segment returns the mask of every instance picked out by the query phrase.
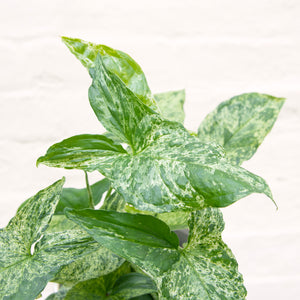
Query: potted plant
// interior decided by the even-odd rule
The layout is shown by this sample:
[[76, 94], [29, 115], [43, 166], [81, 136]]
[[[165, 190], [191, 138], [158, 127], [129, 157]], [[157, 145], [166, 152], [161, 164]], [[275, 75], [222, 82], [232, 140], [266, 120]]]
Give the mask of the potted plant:
[[[183, 127], [185, 94], [183, 90], [156, 94], [151, 93], [142, 69], [129, 55], [103, 45], [98, 45], [77, 39], [62, 37], [63, 42], [88, 70], [93, 82], [89, 89], [89, 102], [98, 119], [108, 131], [102, 134], [84, 134], [71, 137], [53, 145], [36, 162], [52, 167], [84, 170], [87, 188], [81, 189], [63, 188], [64, 178], [51, 185], [24, 202], [6, 227], [0, 231], [0, 299], [34, 299], [38, 297], [48, 282], [52, 281], [60, 284], [59, 291], [46, 299], [245, 299], [246, 292], [236, 259], [221, 237], [224, 226], [221, 209], [252, 193], [263, 193], [273, 201], [272, 193], [265, 180], [241, 167], [242, 163], [251, 158], [273, 125], [285, 99], [257, 93], [242, 94], [222, 103], [203, 120], [197, 132], [191, 132]], [[99, 171], [105, 178], [90, 186], [87, 172]], [[174, 230], [189, 229], [188, 240], [180, 245]]]

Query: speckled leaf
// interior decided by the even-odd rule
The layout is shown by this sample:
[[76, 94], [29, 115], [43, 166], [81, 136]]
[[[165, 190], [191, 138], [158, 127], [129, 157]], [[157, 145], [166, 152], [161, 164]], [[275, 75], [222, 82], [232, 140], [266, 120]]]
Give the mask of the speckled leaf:
[[89, 70], [93, 80], [92, 84], [89, 89], [89, 97], [90, 103], [98, 119], [107, 130], [115, 136], [132, 147], [135, 151], [134, 134], [135, 130], [139, 125], [143, 118], [152, 114], [156, 114], [153, 110], [143, 103], [140, 100], [131, 90], [127, 88], [120, 78], [108, 70], [106, 69], [100, 56], [98, 56], [95, 62], [95, 68]]
[[80, 282], [75, 285], [66, 293], [65, 300], [83, 300], [81, 299], [90, 300], [96, 300], [94, 299], [103, 300], [113, 300], [109, 295], [113, 289], [114, 284], [119, 277], [130, 272], [130, 264], [126, 262], [116, 270], [106, 275], [101, 277]]
[[101, 157], [93, 156], [94, 153], [98, 153], [96, 147], [92, 150], [94, 135], [90, 143], [86, 137], [83, 145], [77, 144], [75, 138], [71, 138], [51, 147], [45, 156], [39, 159], [39, 161], [51, 166], [70, 168], [79, 168], [99, 171], [110, 180], [113, 187], [125, 200], [136, 208], [143, 211], [164, 212], [183, 210], [195, 210], [210, 206], [217, 207], [225, 207], [252, 193], [263, 193], [272, 198], [269, 187], [263, 179], [238, 166], [231, 165], [224, 157], [223, 149], [215, 144], [202, 144], [198, 138], [189, 134], [180, 123], [168, 121], [163, 121], [158, 117], [149, 129], [147, 121], [144, 126], [140, 126], [136, 131], [140, 137], [144, 131], [148, 138], [138, 143], [142, 150], [134, 154], [119, 150], [109, 157]]
[[55, 276], [51, 281], [56, 282], [62, 284], [73, 284], [102, 276], [114, 271], [124, 262], [124, 259], [111, 252], [111, 251], [98, 244], [94, 246], [94, 251], [83, 256], [77, 259], [73, 262], [63, 267]]
[[86, 210], [78, 211], [68, 209], [66, 212], [67, 216], [83, 228], [97, 241], [140, 268], [153, 279], [157, 286], [160, 299], [201, 299], [206, 300], [245, 299], [246, 293], [241, 275], [238, 271], [238, 266], [233, 254], [220, 237], [224, 227], [222, 215], [218, 209], [208, 208], [193, 213], [189, 222], [190, 232], [189, 241], [185, 248], [179, 248], [178, 240], [164, 223], [151, 216], [141, 215], [133, 215], [125, 213]]
[[223, 146], [226, 152], [228, 159], [232, 162], [239, 165], [244, 161], [250, 159], [271, 129], [275, 122], [285, 99], [281, 98], [277, 98], [269, 95], [254, 93], [249, 93], [233, 97], [229, 100], [222, 103], [213, 111], [209, 113], [199, 127], [198, 132], [199, 138], [203, 141], [214, 141]]
[[177, 91], [173, 91], [155, 94], [154, 97], [160, 109], [162, 116], [169, 120], [178, 122], [183, 123], [184, 121], [185, 116], [184, 112], [183, 107], [185, 100], [185, 90], [179, 90]]
[[148, 85], [144, 74], [140, 66], [127, 54], [121, 51], [102, 45], [95, 44], [74, 38], [62, 37], [62, 40], [70, 50], [88, 70], [94, 67], [97, 55], [101, 56], [106, 68], [111, 72], [117, 75], [126, 85], [141, 101], [156, 111], [157, 107]]
[[[69, 188], [64, 188], [61, 195], [60, 200], [56, 208], [55, 214], [63, 214], [63, 210], [67, 207], [79, 209], [85, 208], [89, 208], [89, 198], [88, 193], [86, 188], [81, 189]], [[90, 186], [92, 192], [94, 205], [96, 205], [101, 201], [102, 195], [110, 188], [110, 183], [108, 179], [104, 178]]]
[[164, 212], [183, 210], [197, 210], [208, 206], [225, 207], [252, 193], [264, 193], [272, 199], [269, 187], [263, 179], [240, 167], [231, 165], [224, 157], [222, 149], [213, 144], [202, 144], [197, 137], [192, 136], [178, 125], [181, 124], [170, 122], [163, 122], [164, 126], [154, 132], [150, 139], [151, 143], [145, 146], [144, 150], [132, 155], [125, 155], [117, 157], [109, 170], [105, 171], [104, 175], [110, 179], [114, 188], [123, 196], [126, 202], [131, 204], [136, 208], [143, 211]]
[[47, 283], [62, 266], [69, 263], [73, 260], [89, 250], [91, 243], [95, 244], [94, 240], [81, 230], [71, 230], [62, 232], [60, 235], [49, 233], [44, 233], [53, 214], [61, 192], [64, 180], [60, 180], [47, 188], [41, 191], [27, 201], [18, 211], [15, 217], [11, 219], [7, 227], [0, 231], [0, 299], [33, 299], [39, 295]]
[[114, 158], [126, 152], [121, 145], [117, 145], [110, 139], [101, 135], [94, 135], [84, 134], [71, 137], [51, 146], [48, 150], [45, 156], [40, 157], [37, 161], [37, 165], [42, 163], [48, 166], [61, 167], [68, 169], [76, 168], [88, 171], [92, 171], [104, 168], [110, 168]]

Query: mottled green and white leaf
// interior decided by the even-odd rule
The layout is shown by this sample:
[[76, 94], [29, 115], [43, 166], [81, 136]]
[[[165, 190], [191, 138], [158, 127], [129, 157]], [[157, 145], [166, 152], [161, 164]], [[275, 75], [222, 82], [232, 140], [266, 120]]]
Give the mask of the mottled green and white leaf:
[[82, 135], [77, 135], [62, 141], [51, 146], [47, 151], [46, 155], [40, 157], [37, 161], [37, 165], [42, 163], [48, 166], [62, 167], [68, 169], [81, 169], [85, 171], [92, 171], [104, 168], [110, 168], [115, 157], [126, 153], [122, 146], [117, 144], [112, 140], [102, 135], [94, 135], [84, 134]]
[[161, 93], [155, 94], [154, 97], [158, 106], [163, 117], [169, 120], [178, 122], [183, 123], [184, 121], [185, 116], [183, 107], [185, 100], [185, 90], [179, 90], [177, 91], [172, 91]]
[[201, 141], [207, 142], [214, 141], [223, 146], [226, 152], [227, 157], [231, 162], [239, 165], [244, 161], [250, 159], [253, 155], [266, 136], [272, 128], [277, 118], [281, 108], [285, 100], [284, 98], [277, 98], [269, 95], [254, 93], [249, 93], [236, 96], [227, 101], [221, 103], [215, 110], [208, 114], [198, 129], [198, 135]]
[[98, 55], [102, 58], [106, 68], [111, 72], [117, 75], [126, 85], [143, 103], [155, 110], [157, 110], [157, 106], [151, 92], [144, 74], [140, 66], [127, 54], [121, 51], [113, 49], [104, 45], [95, 44], [75, 38], [62, 37], [62, 40], [69, 49], [89, 71], [89, 69], [95, 67], [95, 62]]
[[39, 192], [25, 203], [17, 212], [16, 216], [12, 218], [7, 227], [0, 231], [0, 299], [14, 299], [31, 300], [38, 296], [48, 282], [62, 266], [71, 262], [84, 253], [89, 251], [92, 244], [96, 245], [94, 240], [81, 230], [70, 230], [62, 232], [58, 235], [55, 233], [44, 233], [47, 227], [58, 203], [64, 180], [60, 180], [47, 188]]
[[73, 285], [81, 281], [84, 281], [102, 276], [110, 273], [116, 270], [124, 261], [124, 259], [118, 256], [109, 250], [105, 248], [99, 244], [97, 244], [92, 252], [80, 257], [73, 262], [63, 267], [55, 276], [51, 281], [56, 282], [62, 284]]
[[98, 56], [95, 62], [95, 68], [91, 69], [90, 73], [93, 79], [92, 84], [89, 89], [89, 101], [98, 119], [106, 129], [116, 137], [129, 145], [135, 150], [135, 130], [144, 117], [156, 114], [153, 110], [146, 105], [129, 89], [126, 86], [118, 76], [106, 69], [100, 56]]
[[87, 231], [97, 241], [140, 268], [153, 279], [157, 286], [160, 299], [193, 299], [198, 300], [245, 299], [246, 293], [241, 275], [238, 271], [238, 265], [231, 251], [222, 240], [221, 235], [224, 225], [221, 213], [218, 209], [209, 208], [193, 213], [189, 223], [190, 235], [186, 248], [179, 248], [178, 239], [165, 223], [151, 216], [124, 213], [86, 210], [81, 211], [67, 210], [67, 216]]

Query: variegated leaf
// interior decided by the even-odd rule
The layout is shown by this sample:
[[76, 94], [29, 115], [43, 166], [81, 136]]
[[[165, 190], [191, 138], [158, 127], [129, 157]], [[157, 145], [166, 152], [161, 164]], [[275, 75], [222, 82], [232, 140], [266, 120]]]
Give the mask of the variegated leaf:
[[91, 172], [98, 169], [106, 168], [110, 168], [115, 157], [126, 153], [126, 152], [121, 145], [117, 145], [110, 139], [101, 135], [96, 135], [82, 134], [84, 135], [79, 135], [66, 139], [59, 143], [55, 144], [49, 148], [45, 156], [40, 157], [37, 161], [37, 165], [42, 163], [48, 166], [63, 167], [67, 169], [76, 168]]
[[239, 165], [244, 161], [250, 159], [271, 129], [275, 122], [285, 99], [281, 98], [277, 98], [269, 95], [254, 93], [249, 93], [236, 96], [227, 101], [221, 103], [215, 110], [208, 114], [198, 129], [198, 135], [201, 141], [207, 142], [214, 141], [223, 146], [226, 152], [227, 157], [231, 162]]
[[108, 274], [116, 270], [125, 260], [110, 251], [99, 244], [94, 246], [94, 250], [92, 252], [80, 257], [73, 262], [63, 267], [55, 276], [51, 281], [56, 282], [62, 284], [73, 285], [79, 282], [84, 281]]
[[81, 255], [91, 250], [91, 245], [95, 245], [95, 241], [81, 230], [68, 230], [60, 233], [59, 235], [45, 232], [57, 205], [64, 181], [65, 180], [61, 180], [41, 191], [27, 201], [18, 211], [15, 217], [14, 216], [6, 227], [0, 231], [0, 299], [14, 299], [31, 300], [38, 296], [48, 282], [62, 266], [68, 264]]
[[180, 90], [176, 91], [173, 91], [155, 94], [154, 97], [156, 101], [161, 113], [163, 117], [169, 120], [178, 122], [183, 123], [184, 121], [185, 116], [184, 112], [183, 107], [185, 100], [185, 90]]
[[90, 103], [98, 119], [106, 129], [118, 138], [132, 147], [134, 152], [136, 149], [134, 131], [142, 120], [144, 117], [157, 114], [152, 109], [140, 101], [140, 99], [129, 89], [126, 86], [118, 76], [106, 69], [100, 55], [96, 57], [95, 68], [89, 70], [93, 80], [92, 84], [89, 89], [89, 97]]
[[[126, 262], [116, 270], [111, 273], [101, 277], [80, 282], [68, 289], [63, 298], [59, 298], [57, 299], [76, 300], [88, 299], [92, 300], [96, 299], [111, 300], [125, 300], [152, 292], [156, 292], [156, 286], [150, 278], [142, 274], [131, 272], [130, 264]], [[51, 296], [53, 299], [61, 294], [59, 292]]]
[[62, 40], [69, 49], [88, 70], [94, 67], [97, 55], [101, 55], [106, 68], [111, 72], [117, 75], [126, 85], [143, 103], [155, 110], [157, 110], [157, 106], [150, 90], [144, 74], [140, 66], [127, 54], [121, 51], [113, 49], [104, 45], [99, 45], [84, 41], [80, 39], [74, 38], [62, 37]]
[[45, 156], [38, 160], [51, 166], [70, 168], [79, 168], [99, 171], [110, 180], [116, 191], [123, 196], [126, 202], [131, 204], [136, 208], [143, 211], [164, 212], [183, 210], [195, 210], [210, 206], [217, 207], [227, 206], [252, 193], [263, 193], [272, 198], [269, 187], [263, 179], [238, 166], [234, 166], [227, 162], [221, 148], [213, 144], [202, 144], [198, 138], [189, 134], [180, 124], [175, 122], [158, 120], [148, 134], [148, 139], [139, 145], [145, 149], [135, 154], [115, 151], [113, 156], [98, 158], [92, 154], [98, 150], [91, 148], [94, 136], [90, 144], [86, 139], [84, 144], [78, 145], [75, 138], [72, 145], [72, 138], [68, 139], [68, 146], [64, 141], [51, 147]]
[[185, 248], [179, 248], [178, 239], [165, 223], [151, 216], [144, 215], [102, 211], [93, 211], [88, 209], [80, 211], [68, 209], [65, 214], [84, 229], [96, 240], [101, 244], [129, 261], [140, 268], [153, 279], [157, 286], [160, 299], [193, 299], [198, 300], [245, 299], [246, 293], [241, 275], [238, 271], [238, 265], [231, 251], [222, 240], [221, 235], [224, 225], [221, 213], [218, 209], [208, 208], [193, 213], [189, 222], [190, 232], [189, 240]]

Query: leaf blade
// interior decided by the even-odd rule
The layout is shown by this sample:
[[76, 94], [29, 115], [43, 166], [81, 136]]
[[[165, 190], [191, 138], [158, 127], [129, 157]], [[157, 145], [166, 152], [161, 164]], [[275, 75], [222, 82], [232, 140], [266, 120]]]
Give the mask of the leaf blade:
[[161, 93], [155, 94], [154, 97], [156, 101], [161, 113], [163, 117], [169, 120], [178, 122], [183, 123], [184, 121], [185, 115], [183, 107], [185, 100], [185, 90], [180, 90], [176, 91], [172, 91]]
[[277, 98], [269, 95], [253, 93], [236, 96], [227, 101], [222, 102], [219, 106], [208, 115], [200, 125], [198, 129], [198, 135], [201, 140], [206, 141], [214, 141], [223, 146], [227, 154], [228, 159], [233, 163], [240, 165], [244, 161], [250, 159], [254, 154], [261, 143], [272, 128], [277, 118], [285, 99], [281, 98]]
[[62, 40], [69, 49], [89, 71], [89, 69], [95, 67], [96, 56], [101, 55], [106, 68], [111, 72], [117, 75], [126, 85], [143, 103], [155, 110], [157, 110], [157, 106], [151, 92], [144, 74], [140, 66], [127, 54], [121, 51], [113, 49], [104, 45], [95, 44], [74, 38], [62, 37]]

